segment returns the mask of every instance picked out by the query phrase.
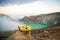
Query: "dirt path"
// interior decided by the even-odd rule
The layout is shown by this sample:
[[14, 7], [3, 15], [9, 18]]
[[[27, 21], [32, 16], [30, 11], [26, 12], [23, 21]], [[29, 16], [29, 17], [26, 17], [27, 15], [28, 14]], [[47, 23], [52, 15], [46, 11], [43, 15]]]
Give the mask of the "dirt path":
[[19, 31], [17, 31], [17, 32], [11, 35], [8, 39], [9, 40], [35, 40], [31, 35], [25, 34]]

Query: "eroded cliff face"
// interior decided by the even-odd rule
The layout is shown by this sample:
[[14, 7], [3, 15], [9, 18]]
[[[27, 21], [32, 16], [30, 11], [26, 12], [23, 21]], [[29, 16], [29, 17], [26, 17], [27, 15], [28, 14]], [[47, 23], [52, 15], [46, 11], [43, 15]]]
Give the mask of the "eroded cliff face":
[[30, 34], [31, 32], [30, 36], [29, 34], [25, 34], [19, 31], [16, 31], [16, 33], [13, 33], [10, 37], [9, 35], [8, 40], [60, 40], [60, 24], [56, 24], [58, 25], [54, 25], [50, 27], [39, 29], [37, 29], [31, 30]]
[[29, 22], [41, 22], [46, 24], [50, 24], [51, 25], [60, 23], [60, 12], [55, 12], [53, 13], [47, 14], [43, 14], [35, 16], [25, 17], [22, 19], [18, 21]]

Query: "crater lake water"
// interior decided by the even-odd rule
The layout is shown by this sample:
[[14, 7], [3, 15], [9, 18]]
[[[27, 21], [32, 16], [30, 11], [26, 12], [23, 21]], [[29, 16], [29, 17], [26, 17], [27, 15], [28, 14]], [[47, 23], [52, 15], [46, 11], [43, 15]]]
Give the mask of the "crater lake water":
[[31, 26], [33, 28], [31, 29], [36, 29], [48, 27], [50, 25], [38, 22], [26, 22], [24, 23], [28, 26]]

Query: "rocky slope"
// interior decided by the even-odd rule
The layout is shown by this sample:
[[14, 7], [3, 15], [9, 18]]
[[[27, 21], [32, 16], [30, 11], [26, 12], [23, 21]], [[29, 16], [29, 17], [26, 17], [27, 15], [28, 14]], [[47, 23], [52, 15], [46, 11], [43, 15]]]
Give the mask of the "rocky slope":
[[[31, 32], [33, 37], [38, 40], [60, 40], [60, 24], [56, 24], [58, 25], [54, 25], [46, 28], [34, 30]], [[37, 35], [38, 35], [38, 36], [37, 37]]]
[[17, 33], [13, 33], [10, 37], [9, 36], [7, 40], [60, 40], [60, 24], [56, 24], [58, 25], [54, 25], [50, 27], [39, 29], [31, 30], [30, 34], [31, 33], [30, 35], [22, 33], [23, 32], [17, 31], [15, 32]]
[[14, 31], [6, 31], [0, 32], [0, 40], [7, 40], [7, 38], [11, 35], [16, 32], [16, 30]]
[[18, 21], [30, 22], [41, 22], [46, 24], [50, 24], [51, 25], [60, 23], [60, 12], [55, 12], [53, 13], [47, 14], [43, 14], [35, 16], [25, 17], [22, 19]]

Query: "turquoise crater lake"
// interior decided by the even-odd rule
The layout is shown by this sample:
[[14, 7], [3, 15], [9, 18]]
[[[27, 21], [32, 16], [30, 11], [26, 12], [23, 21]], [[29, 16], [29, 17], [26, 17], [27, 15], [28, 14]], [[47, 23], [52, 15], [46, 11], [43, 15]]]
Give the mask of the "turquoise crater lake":
[[33, 28], [31, 29], [36, 29], [48, 27], [50, 25], [38, 22], [26, 22], [24, 23], [28, 26], [31, 26]]

